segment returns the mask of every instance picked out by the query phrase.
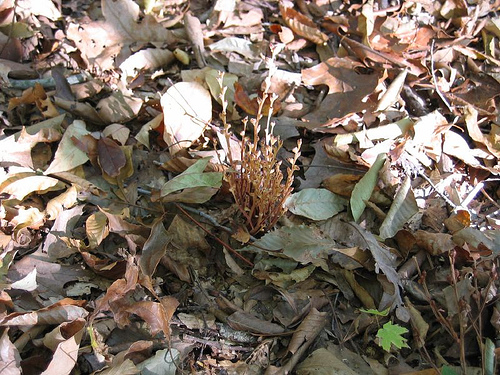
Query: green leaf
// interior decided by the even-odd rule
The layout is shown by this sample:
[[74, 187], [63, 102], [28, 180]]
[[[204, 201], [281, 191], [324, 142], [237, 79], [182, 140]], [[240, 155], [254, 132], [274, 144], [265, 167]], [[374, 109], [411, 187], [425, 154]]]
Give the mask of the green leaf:
[[358, 309], [362, 312], [374, 315], [381, 316], [386, 316], [389, 314], [390, 308], [388, 308], [382, 311], [379, 311], [375, 309]]
[[379, 329], [377, 333], [377, 337], [379, 338], [379, 344], [385, 351], [389, 352], [391, 348], [391, 345], [393, 345], [398, 349], [405, 347], [409, 348], [406, 342], [408, 340], [400, 335], [407, 333], [408, 331], [407, 329], [398, 325], [393, 325], [390, 321], [384, 324], [383, 328]]
[[485, 374], [486, 375], [493, 375], [495, 371], [495, 345], [492, 341], [491, 339], [487, 338], [485, 339], [484, 352]]
[[369, 200], [378, 180], [378, 173], [385, 161], [385, 154], [379, 154], [377, 158], [371, 167], [365, 175], [361, 179], [356, 185], [353, 190], [350, 201], [351, 210], [354, 220], [357, 222], [364, 210], [366, 206], [366, 201]]
[[219, 172], [211, 172], [203, 173], [210, 159], [211, 158], [204, 158], [199, 160], [181, 174], [164, 184], [161, 190], [161, 198], [179, 190], [190, 188], [201, 187], [221, 188], [222, 182], [223, 174]]
[[285, 207], [289, 209], [294, 214], [306, 217], [313, 220], [325, 220], [333, 216], [344, 209], [347, 203], [345, 199], [340, 197], [326, 189], [318, 189], [308, 188], [301, 191], [290, 196], [285, 203]]
[[443, 366], [441, 369], [441, 375], [459, 375], [453, 369], [447, 366]]

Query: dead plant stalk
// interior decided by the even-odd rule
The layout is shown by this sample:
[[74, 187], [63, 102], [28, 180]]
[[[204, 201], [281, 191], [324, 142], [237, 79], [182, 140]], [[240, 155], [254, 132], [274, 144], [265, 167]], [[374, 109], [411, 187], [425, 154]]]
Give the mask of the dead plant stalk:
[[[300, 153], [301, 141], [293, 151], [294, 156], [289, 161], [290, 165], [287, 169], [286, 179], [283, 175], [281, 168], [282, 162], [278, 160], [278, 153], [283, 144], [279, 137], [273, 135], [274, 124], [270, 120], [274, 103], [278, 97], [274, 94], [269, 94], [271, 83], [270, 74], [264, 82], [264, 88], [262, 97], [258, 99], [258, 110], [255, 118], [249, 119], [253, 129], [253, 140], [246, 136], [248, 117], [243, 122], [244, 127], [241, 136], [241, 152], [239, 156], [239, 160], [232, 155], [229, 147], [228, 158], [230, 166], [229, 170], [225, 177], [230, 187], [231, 192], [239, 209], [245, 220], [248, 232], [252, 235], [271, 229], [286, 211], [284, 203], [293, 191], [293, 172], [298, 169], [296, 163]], [[227, 102], [225, 98], [226, 88], [222, 86], [222, 77], [220, 77], [222, 110], [221, 119], [223, 123], [227, 146], [229, 145], [232, 134], [230, 127], [226, 119]], [[267, 113], [268, 119], [264, 138], [260, 139], [260, 122]], [[270, 108], [265, 114], [264, 107]]]

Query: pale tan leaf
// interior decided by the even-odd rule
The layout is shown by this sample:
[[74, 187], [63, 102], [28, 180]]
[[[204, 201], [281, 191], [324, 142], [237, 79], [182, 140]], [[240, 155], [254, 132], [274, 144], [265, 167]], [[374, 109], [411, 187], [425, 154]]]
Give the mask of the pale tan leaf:
[[80, 346], [80, 342], [84, 332], [85, 332], [85, 319], [78, 319], [73, 322], [70, 330], [71, 336], [65, 340], [60, 342], [57, 346], [51, 361], [49, 365], [42, 375], [69, 375], [77, 363], [78, 355], [78, 350]]
[[137, 115], [143, 103], [142, 99], [126, 95], [123, 95], [122, 91], [117, 91], [108, 97], [101, 100], [96, 106], [99, 116], [104, 122], [109, 124], [114, 123], [119, 123], [129, 121]]
[[140, 131], [137, 133], [135, 137], [139, 143], [143, 144], [145, 146], [149, 149], [150, 148], [149, 139], [149, 131], [157, 128], [162, 124], [163, 120], [163, 113], [161, 113], [141, 127]]
[[43, 340], [43, 344], [52, 351], [56, 350], [58, 345], [63, 342], [70, 338], [79, 332], [85, 325], [85, 319], [80, 318], [75, 320], [71, 322], [66, 322], [62, 323], [44, 336]]
[[168, 89], [161, 99], [161, 104], [163, 109], [165, 129], [163, 137], [166, 143], [170, 146], [169, 150], [172, 155], [182, 149], [190, 146], [192, 142], [199, 138], [202, 134], [212, 115], [212, 105], [210, 93], [201, 84], [194, 82], [180, 82]]
[[73, 185], [68, 189], [62, 193], [58, 196], [52, 199], [47, 203], [46, 210], [47, 219], [52, 220], [56, 219], [66, 207], [66, 209], [73, 207], [77, 202], [77, 198], [78, 192], [75, 185]]
[[87, 235], [89, 242], [89, 248], [94, 249], [108, 236], [109, 232], [108, 224], [108, 220], [105, 214], [100, 211], [94, 213], [87, 218], [85, 226]]
[[172, 63], [175, 59], [174, 54], [170, 50], [164, 49], [158, 49], [148, 48], [135, 53], [120, 64], [120, 68], [126, 77], [132, 77], [143, 70], [152, 71], [162, 67], [166, 67]]
[[147, 15], [139, 22], [140, 9], [138, 4], [132, 0], [115, 1], [111, 0], [102, 0], [102, 11], [106, 21], [101, 20], [88, 23], [70, 23], [67, 32], [68, 38], [74, 41], [77, 47], [91, 64], [96, 64], [102, 69], [109, 69], [114, 67], [114, 57], [121, 53], [126, 57], [131, 53], [125, 48], [136, 42], [141, 45], [151, 43], [161, 45], [166, 44], [173, 45], [177, 40], [172, 31], [168, 30], [155, 20], [153, 15]]
[[49, 174], [68, 171], [78, 166], [83, 164], [89, 160], [87, 154], [76, 147], [73, 139], [80, 140], [84, 136], [90, 134], [87, 130], [84, 122], [80, 120], [75, 120], [66, 130], [55, 154], [54, 159], [48, 169], [43, 173], [47, 175]]
[[10, 341], [8, 333], [10, 329], [4, 329], [4, 330], [0, 339], [0, 363], [2, 370], [2, 374], [7, 375], [19, 375], [22, 373], [20, 364], [21, 358], [17, 349], [14, 344]]
[[109, 125], [104, 129], [102, 133], [104, 137], [108, 137], [113, 139], [115, 140], [123, 146], [127, 141], [129, 137], [130, 133], [130, 129], [129, 129], [123, 125], [119, 124], [113, 124]]
[[22, 200], [28, 195], [34, 192], [39, 194], [43, 194], [51, 191], [55, 191], [64, 189], [65, 185], [64, 183], [54, 178], [46, 176], [38, 176], [35, 175], [27, 177], [18, 180], [6, 186], [2, 190], [2, 192], [8, 194], [13, 198], [20, 200]]
[[387, 109], [397, 101], [400, 93], [403, 87], [408, 71], [405, 69], [393, 80], [385, 92], [380, 99], [376, 111], [383, 111]]

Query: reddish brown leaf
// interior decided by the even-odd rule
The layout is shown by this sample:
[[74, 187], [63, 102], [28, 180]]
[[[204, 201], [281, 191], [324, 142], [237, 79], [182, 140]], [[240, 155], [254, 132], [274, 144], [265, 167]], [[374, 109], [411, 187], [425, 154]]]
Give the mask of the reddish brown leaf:
[[322, 44], [328, 41], [328, 36], [319, 30], [317, 25], [310, 19], [302, 14], [291, 8], [288, 8], [280, 4], [280, 10], [283, 18], [288, 27], [294, 31], [297, 34], [317, 44]]
[[150, 327], [152, 335], [155, 335], [162, 331], [168, 339], [170, 336], [170, 321], [179, 303], [174, 297], [164, 297], [161, 301], [161, 303], [149, 301], [140, 301], [126, 308], [127, 313], [132, 313], [142, 318]]
[[107, 259], [101, 259], [90, 253], [81, 251], [82, 258], [85, 262], [97, 275], [114, 280], [115, 280], [124, 276], [126, 269], [127, 262], [124, 260], [112, 262], [111, 260]]
[[160, 260], [167, 251], [167, 247], [170, 241], [170, 237], [163, 224], [163, 217], [161, 217], [155, 221], [151, 230], [151, 233], [148, 239], [144, 245], [140, 262], [140, 267], [143, 274], [147, 276], [152, 277]]
[[361, 74], [356, 71], [361, 65], [348, 58], [342, 58], [332, 57], [326, 61], [317, 65], [302, 71], [303, 81], [305, 85], [328, 85], [329, 89], [328, 94], [318, 109], [304, 117], [304, 119], [311, 122], [313, 127], [323, 124], [327, 124], [332, 126], [338, 121], [351, 114], [374, 108], [376, 104], [366, 100], [366, 97], [372, 94], [378, 85], [379, 78], [379, 74]]
[[449, 251], [453, 249], [455, 245], [450, 234], [442, 233], [432, 233], [420, 230], [415, 233], [415, 237], [417, 241], [417, 245], [425, 250], [432, 255], [440, 255]]
[[18, 325], [22, 326], [40, 324], [59, 324], [63, 322], [72, 321], [87, 316], [87, 312], [83, 307], [87, 302], [83, 300], [74, 300], [69, 298], [65, 298], [55, 304], [39, 310], [25, 313], [20, 313], [18, 312], [10, 314], [0, 321], [0, 325], [5, 326], [9, 326]]
[[[257, 98], [251, 99], [247, 93], [241, 85], [237, 81], [234, 85], [235, 92], [234, 99], [235, 103], [247, 113], [253, 116], [257, 115], [259, 106]], [[270, 102], [269, 97], [264, 104], [262, 113], [265, 117], [269, 114], [270, 106]], [[281, 109], [280, 101], [276, 100], [273, 105], [273, 116]]]
[[112, 310], [111, 305], [112, 303], [121, 299], [129, 292], [135, 289], [137, 285], [138, 281], [139, 271], [138, 267], [134, 264], [132, 259], [129, 259], [127, 266], [128, 266], [125, 274], [125, 278], [117, 280], [109, 287], [105, 295], [99, 299], [96, 303], [96, 308], [94, 312], [93, 317], [95, 317], [99, 312], [103, 311]]
[[99, 164], [104, 172], [108, 175], [112, 177], [116, 177], [120, 174], [120, 170], [126, 165], [126, 158], [125, 154], [120, 146], [113, 140], [109, 138], [100, 138], [97, 144], [98, 156], [98, 160]]

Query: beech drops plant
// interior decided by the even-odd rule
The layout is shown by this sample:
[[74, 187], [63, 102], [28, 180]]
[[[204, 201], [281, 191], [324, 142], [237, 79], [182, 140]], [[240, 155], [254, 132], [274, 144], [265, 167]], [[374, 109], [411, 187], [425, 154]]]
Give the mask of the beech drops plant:
[[[269, 74], [264, 82], [263, 94], [258, 100], [258, 110], [255, 118], [246, 118], [242, 121], [244, 126], [241, 136], [241, 154], [239, 160], [232, 155], [229, 147], [228, 158], [230, 167], [225, 175], [225, 179], [229, 184], [231, 192], [240, 211], [244, 218], [248, 232], [252, 235], [267, 231], [273, 227], [286, 210], [284, 203], [293, 191], [293, 172], [298, 169], [296, 163], [300, 153], [301, 140], [292, 151], [294, 156], [289, 159], [290, 164], [285, 177], [281, 170], [282, 161], [278, 160], [278, 153], [283, 143], [281, 139], [273, 134], [274, 123], [270, 121], [273, 106], [277, 98], [277, 94], [270, 94], [272, 72], [274, 68], [274, 55], [270, 62]], [[226, 118], [227, 101], [225, 97], [226, 87], [222, 87], [222, 77], [218, 77], [221, 87], [222, 119], [227, 145], [232, 134]], [[268, 119], [263, 139], [260, 138], [260, 121], [267, 113]], [[253, 136], [251, 140], [246, 134], [249, 120], [253, 128]]]

